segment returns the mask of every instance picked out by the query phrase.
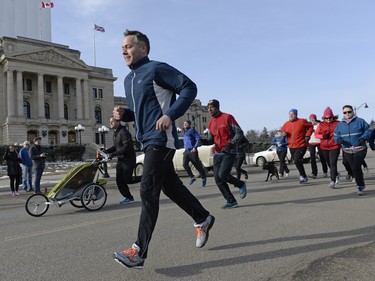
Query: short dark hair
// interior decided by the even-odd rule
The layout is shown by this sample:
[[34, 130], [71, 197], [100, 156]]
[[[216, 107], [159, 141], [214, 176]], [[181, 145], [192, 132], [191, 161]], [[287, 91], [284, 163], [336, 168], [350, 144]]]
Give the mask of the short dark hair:
[[350, 105], [344, 105], [342, 109], [347, 108], [351, 108], [349, 109], [353, 110], [353, 107]]
[[144, 34], [139, 31], [134, 30], [130, 30], [126, 29], [125, 33], [124, 31], [124, 36], [127, 36], [134, 35], [136, 39], [136, 42], [137, 44], [141, 42], [145, 44], [147, 48], [147, 54], [149, 54], [150, 50], [150, 43], [148, 37]]

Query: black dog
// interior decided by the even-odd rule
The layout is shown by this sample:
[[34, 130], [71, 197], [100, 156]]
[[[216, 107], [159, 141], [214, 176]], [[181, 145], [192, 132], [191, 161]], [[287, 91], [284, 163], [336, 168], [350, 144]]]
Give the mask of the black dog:
[[264, 163], [263, 168], [263, 170], [267, 170], [268, 172], [267, 177], [265, 181], [267, 182], [269, 178], [271, 181], [273, 176], [275, 176], [279, 181], [279, 176], [277, 166], [276, 168], [275, 163], [273, 160], [272, 162], [268, 162]]

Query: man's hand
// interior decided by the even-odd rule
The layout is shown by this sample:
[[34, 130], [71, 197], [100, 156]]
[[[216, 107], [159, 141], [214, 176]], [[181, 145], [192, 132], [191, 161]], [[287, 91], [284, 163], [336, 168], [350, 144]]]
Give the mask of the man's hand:
[[158, 121], [157, 119], [156, 126], [156, 130], [165, 131], [171, 126], [172, 122], [172, 121], [169, 116], [165, 115], [163, 115]]
[[344, 139], [341, 138], [337, 139], [336, 143], [340, 145], [342, 145], [344, 141], [342, 140]]
[[117, 120], [121, 120], [124, 113], [124, 109], [119, 106], [115, 106], [117, 107], [114, 107], [113, 112], [112, 114], [114, 119]]
[[228, 153], [229, 154], [234, 146], [232, 143], [228, 143], [221, 151], [221, 152], [226, 153]]

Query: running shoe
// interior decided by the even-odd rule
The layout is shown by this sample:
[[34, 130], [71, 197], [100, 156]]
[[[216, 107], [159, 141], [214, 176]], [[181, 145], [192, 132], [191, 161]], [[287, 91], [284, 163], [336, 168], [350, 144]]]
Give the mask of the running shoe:
[[329, 185], [330, 188], [334, 189], [336, 186], [335, 182], [333, 181], [331, 181]]
[[140, 247], [135, 244], [131, 246], [133, 247], [128, 249], [121, 252], [114, 252], [113, 256], [114, 260], [123, 266], [125, 266], [129, 268], [142, 269], [143, 269], [144, 263], [144, 259], [142, 259], [139, 255]]
[[306, 184], [308, 181], [308, 177], [306, 177], [300, 176], [299, 180], [300, 184]]
[[312, 174], [311, 174], [307, 177], [314, 179], [318, 178], [317, 177], [316, 175]]
[[192, 178], [190, 178], [189, 183], [189, 185], [192, 185], [196, 180], [196, 178], [194, 177]]
[[242, 186], [239, 188], [240, 198], [243, 199], [246, 197], [247, 193], [247, 191], [246, 182], [244, 182]]
[[125, 197], [125, 199], [121, 201], [120, 202], [121, 205], [127, 205], [133, 203], [134, 203], [134, 198], [129, 198]]
[[202, 180], [202, 187], [205, 187], [207, 182], [207, 179], [205, 178], [203, 179]]
[[203, 223], [199, 224], [194, 224], [194, 225], [196, 229], [196, 233], [197, 237], [196, 242], [196, 246], [197, 248], [201, 248], [207, 243], [209, 236], [209, 232], [213, 225], [215, 221], [215, 217], [211, 215], [209, 215]]
[[358, 186], [357, 189], [357, 195], [364, 195], [364, 192], [365, 186]]
[[226, 202], [222, 207], [222, 209], [227, 209], [234, 208], [238, 207], [238, 205], [237, 201], [233, 201], [235, 202]]

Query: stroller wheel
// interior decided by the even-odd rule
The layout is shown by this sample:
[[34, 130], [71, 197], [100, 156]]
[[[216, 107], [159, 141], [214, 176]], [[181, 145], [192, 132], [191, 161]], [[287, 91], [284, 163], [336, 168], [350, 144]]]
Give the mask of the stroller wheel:
[[49, 200], [45, 195], [41, 194], [34, 194], [29, 197], [26, 202], [25, 207], [27, 213], [32, 216], [37, 217], [44, 215], [48, 210], [49, 208]]
[[69, 201], [71, 205], [77, 208], [83, 208], [84, 206], [82, 205], [82, 201], [79, 199], [74, 199]]
[[102, 208], [105, 204], [107, 199], [107, 195], [106, 191], [104, 187], [98, 184], [93, 183], [85, 187], [82, 193], [81, 198], [81, 202], [82, 204], [87, 210], [92, 211], [98, 210]]

